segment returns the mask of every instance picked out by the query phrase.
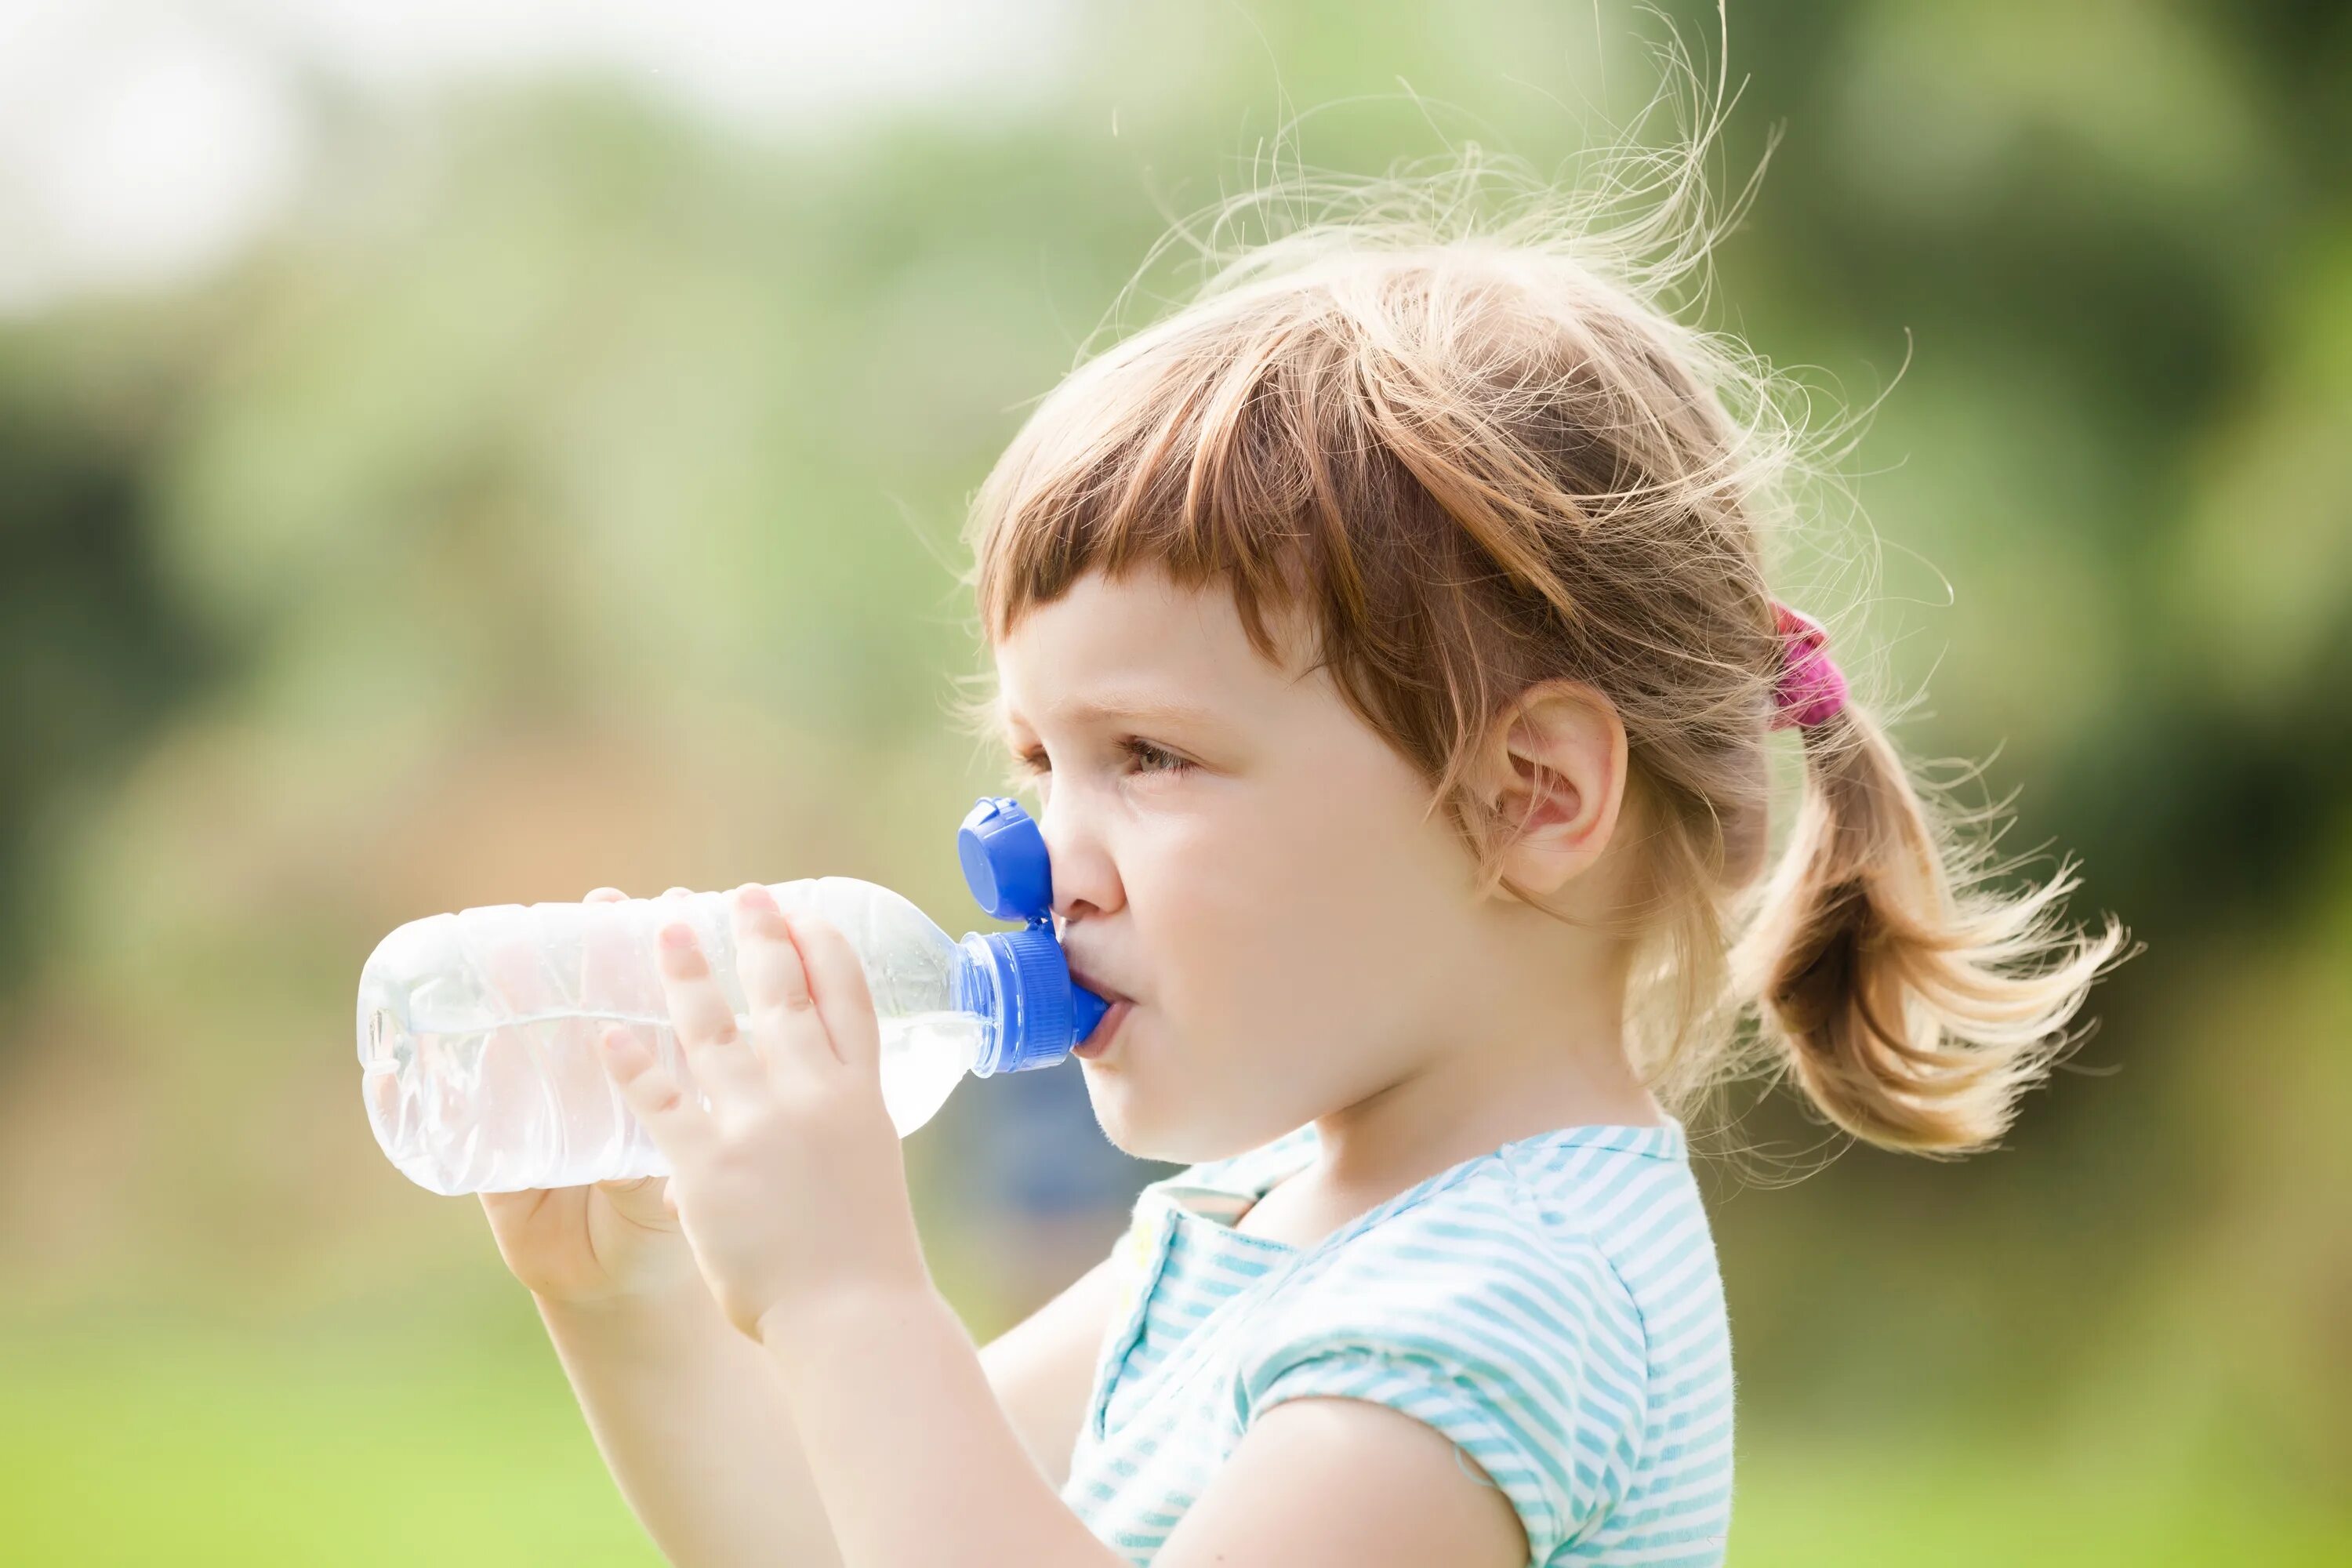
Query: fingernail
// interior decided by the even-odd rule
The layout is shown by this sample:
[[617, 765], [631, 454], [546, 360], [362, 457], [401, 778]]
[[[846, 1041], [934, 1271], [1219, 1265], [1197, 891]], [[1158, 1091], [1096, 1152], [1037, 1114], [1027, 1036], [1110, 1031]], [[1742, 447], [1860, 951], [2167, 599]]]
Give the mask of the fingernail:
[[659, 937], [664, 945], [674, 950], [684, 950], [693, 945], [694, 934], [692, 927], [684, 921], [663, 926]]
[[777, 912], [778, 907], [773, 897], [764, 886], [757, 884], [748, 884], [737, 893], [739, 904], [745, 909], [761, 912]]

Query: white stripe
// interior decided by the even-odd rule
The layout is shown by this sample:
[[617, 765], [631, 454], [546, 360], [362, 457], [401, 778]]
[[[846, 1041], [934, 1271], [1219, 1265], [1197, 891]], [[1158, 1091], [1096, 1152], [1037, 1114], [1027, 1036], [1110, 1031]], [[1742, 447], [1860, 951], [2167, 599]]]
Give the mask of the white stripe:
[[[1091, 1441], [1091, 1406], [1064, 1497], [1098, 1535], [1145, 1564], [1221, 1468], [1237, 1437], [1243, 1388], [1270, 1389], [1286, 1366], [1303, 1367], [1286, 1385], [1388, 1404], [1474, 1445], [1541, 1547], [1586, 1563], [1720, 1564], [1733, 1456], [1730, 1346], [1717, 1259], [1685, 1150], [1645, 1130], [1569, 1129], [1508, 1146], [1499, 1157], [1465, 1163], [1377, 1209], [1374, 1223], [1341, 1228], [1341, 1242], [1296, 1254], [1232, 1231], [1223, 1220], [1314, 1156], [1311, 1127], [1254, 1152], [1181, 1173], [1138, 1201], [1184, 1205], [1194, 1216], [1147, 1234], [1174, 1254], [1146, 1268], [1153, 1283], [1123, 1359], [1097, 1358], [1097, 1379], [1113, 1375], [1107, 1436]], [[1574, 1514], [1622, 1499], [1600, 1522], [1555, 1516], [1563, 1499]], [[1303, 1362], [1335, 1354], [1325, 1372], [1304, 1373]], [[1618, 1521], [1657, 1510], [1647, 1526]], [[1657, 1539], [1696, 1531], [1715, 1541]]]

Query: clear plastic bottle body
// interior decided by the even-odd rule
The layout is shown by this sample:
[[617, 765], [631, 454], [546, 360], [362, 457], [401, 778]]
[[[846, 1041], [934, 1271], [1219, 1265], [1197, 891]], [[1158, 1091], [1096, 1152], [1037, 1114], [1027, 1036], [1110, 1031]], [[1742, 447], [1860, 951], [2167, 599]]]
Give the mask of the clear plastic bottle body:
[[[661, 992], [656, 943], [660, 927], [682, 919], [694, 926], [715, 978], [748, 1032], [750, 1012], [735, 966], [728, 894], [709, 892], [614, 902], [486, 906], [408, 922], [383, 938], [362, 969], [358, 1008], [359, 1053], [368, 1116], [380, 1146], [404, 1174], [438, 1194], [522, 1190], [668, 1173], [669, 1165], [621, 1099], [597, 1055], [598, 1037], [614, 1024], [631, 1030], [689, 1090], [693, 1085]], [[841, 930], [859, 955], [881, 1025], [883, 1091], [901, 1136], [924, 1124], [988, 1050], [996, 1026], [992, 983], [969, 951], [895, 891], [856, 879], [825, 877], [770, 885], [781, 908], [819, 915]]]

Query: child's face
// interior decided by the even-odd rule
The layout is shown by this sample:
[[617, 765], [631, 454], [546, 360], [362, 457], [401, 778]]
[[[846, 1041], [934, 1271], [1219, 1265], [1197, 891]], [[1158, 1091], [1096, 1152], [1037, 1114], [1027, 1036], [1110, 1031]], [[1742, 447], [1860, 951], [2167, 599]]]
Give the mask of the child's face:
[[[1181, 589], [1154, 568], [1117, 582], [1091, 573], [1059, 600], [1033, 607], [994, 650], [1010, 747], [1043, 768], [1039, 820], [1051, 852], [1055, 915], [1074, 967], [1135, 1004], [1099, 1058], [1081, 1060], [1094, 1109], [1108, 1138], [1133, 1155], [1189, 1163], [1234, 1153], [1384, 1089], [1427, 1060], [1475, 978], [1473, 862], [1416, 770], [1346, 706], [1326, 669], [1309, 672], [1302, 622], [1286, 624], [1286, 668], [1271, 668], [1250, 647], [1228, 593]], [[1088, 706], [1178, 706], [1191, 712], [1088, 712]]]

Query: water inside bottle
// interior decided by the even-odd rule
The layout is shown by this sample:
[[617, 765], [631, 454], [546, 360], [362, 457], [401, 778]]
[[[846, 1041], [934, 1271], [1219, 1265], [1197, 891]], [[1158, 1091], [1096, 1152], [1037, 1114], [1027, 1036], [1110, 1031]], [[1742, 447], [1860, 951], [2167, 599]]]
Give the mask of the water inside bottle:
[[[667, 1016], [562, 1014], [515, 1019], [490, 1030], [403, 1032], [390, 1011], [376, 1008], [368, 1016], [369, 1054], [362, 1063], [364, 1098], [378, 1138], [399, 1169], [421, 1185], [441, 1194], [562, 1186], [668, 1173], [669, 1163], [625, 1103], [597, 1057], [597, 1041], [608, 1026], [626, 1027], [681, 1083], [694, 1085]], [[929, 1121], [976, 1060], [986, 1021], [968, 1012], [942, 1011], [882, 1018], [879, 1069], [886, 1109], [902, 1136]], [[750, 1017], [738, 1015], [738, 1027], [749, 1032]]]
[[893, 1122], [903, 1136], [928, 1122], [978, 1060], [987, 1022], [974, 1014], [958, 1011], [937, 1011], [882, 1021], [880, 1070], [884, 1099]]

